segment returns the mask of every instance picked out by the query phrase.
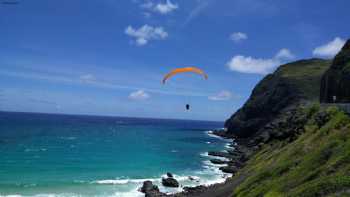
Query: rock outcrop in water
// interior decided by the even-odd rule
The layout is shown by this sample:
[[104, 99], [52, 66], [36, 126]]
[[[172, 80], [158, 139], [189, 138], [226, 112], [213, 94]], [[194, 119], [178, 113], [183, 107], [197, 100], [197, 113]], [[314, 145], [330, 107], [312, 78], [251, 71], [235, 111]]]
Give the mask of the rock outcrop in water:
[[174, 178], [169, 176], [166, 178], [162, 178], [162, 185], [166, 187], [175, 187], [175, 188], [179, 187], [179, 182]]
[[165, 194], [160, 192], [158, 186], [154, 185], [153, 185], [152, 181], [145, 181], [143, 184], [143, 185], [140, 189], [141, 192], [144, 193], [145, 193], [145, 197], [163, 197], [167, 195]]
[[327, 72], [326, 72], [322, 78], [321, 87], [320, 97], [320, 101], [324, 103], [350, 103], [350, 39], [344, 46], [341, 51], [335, 58], [331, 66]]
[[251, 137], [266, 125], [272, 121], [290, 107], [305, 101], [315, 101], [319, 100], [321, 78], [324, 73], [329, 67], [331, 63], [329, 60], [315, 59], [297, 61], [281, 66], [272, 74], [267, 75], [254, 89], [250, 97], [243, 107], [236, 112], [233, 116], [228, 119], [225, 124], [228, 136], [233, 135], [242, 138]]

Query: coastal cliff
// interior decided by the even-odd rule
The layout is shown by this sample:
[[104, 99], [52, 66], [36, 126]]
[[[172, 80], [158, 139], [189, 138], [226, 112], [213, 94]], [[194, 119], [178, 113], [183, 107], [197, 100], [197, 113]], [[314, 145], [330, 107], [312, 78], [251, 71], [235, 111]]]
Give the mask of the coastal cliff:
[[320, 102], [325, 103], [346, 103], [350, 102], [350, 44], [350, 39], [344, 46], [341, 51], [335, 58], [331, 66], [322, 78], [321, 87], [320, 98]]
[[322, 75], [329, 67], [331, 63], [329, 60], [315, 59], [297, 61], [281, 66], [272, 74], [267, 75], [254, 89], [250, 97], [241, 109], [240, 109], [231, 117], [226, 121], [225, 126], [228, 130], [227, 134], [243, 138], [251, 137], [267, 124], [273, 120], [289, 107], [290, 107], [302, 102], [317, 101], [320, 93], [320, 83]]

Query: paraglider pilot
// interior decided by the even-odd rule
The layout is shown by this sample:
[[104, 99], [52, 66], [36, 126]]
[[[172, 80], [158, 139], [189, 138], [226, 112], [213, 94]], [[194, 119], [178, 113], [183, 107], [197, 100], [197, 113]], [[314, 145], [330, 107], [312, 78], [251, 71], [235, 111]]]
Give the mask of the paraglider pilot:
[[[208, 75], [204, 73], [204, 71], [198, 68], [194, 67], [187, 67], [183, 68], [178, 68], [171, 71], [171, 72], [164, 76], [164, 77], [162, 81], [163, 84], [165, 84], [167, 80], [173, 76], [178, 74], [181, 73], [191, 72], [204, 76], [205, 79], [208, 79]], [[190, 105], [188, 104], [185, 105], [186, 110], [190, 110]]]

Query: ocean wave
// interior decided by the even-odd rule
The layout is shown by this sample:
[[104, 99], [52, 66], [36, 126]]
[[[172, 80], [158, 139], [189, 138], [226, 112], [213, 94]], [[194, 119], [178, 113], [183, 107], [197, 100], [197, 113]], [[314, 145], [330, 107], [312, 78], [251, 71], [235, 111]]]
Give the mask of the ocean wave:
[[27, 195], [14, 194], [10, 195], [0, 195], [0, 197], [81, 197], [81, 195], [73, 194], [67, 194], [63, 193], [65, 194], [43, 194]]
[[214, 134], [213, 135], [213, 131], [205, 131], [206, 134], [211, 137], [219, 139], [225, 139], [221, 137]]
[[[193, 181], [201, 179], [200, 178], [200, 177], [192, 175], [193, 176], [189, 175], [190, 176], [183, 175], [179, 175], [173, 174], [173, 176], [176, 180], [180, 181], [184, 181], [193, 180]], [[167, 178], [167, 174], [164, 174], [160, 177], [163, 178]]]
[[227, 143], [225, 146], [226, 149], [233, 149], [235, 148], [231, 146], [231, 143]]
[[48, 150], [45, 148], [37, 148], [39, 149], [31, 148], [26, 148], [25, 147], [24, 152], [44, 152]]
[[[157, 183], [157, 182], [160, 183], [162, 179], [167, 177], [167, 174], [163, 174], [160, 178], [156, 178], [140, 179], [113, 179], [101, 180], [93, 181], [90, 183], [97, 184], [116, 185], [121, 185], [133, 183], [134, 184], [141, 184], [146, 181], [151, 181]], [[176, 180], [181, 181], [195, 180], [199, 180], [200, 178], [200, 177], [193, 175], [194, 176], [177, 175], [173, 174], [173, 176]]]
[[215, 164], [213, 163], [209, 160], [205, 160], [204, 162], [203, 160], [204, 167], [211, 166], [218, 168], [221, 167], [226, 166], [226, 164]]
[[209, 131], [205, 131], [206, 134], [211, 137], [223, 140], [224, 141], [230, 142], [233, 140], [231, 139], [227, 139], [214, 134], [214, 132], [210, 130]]
[[228, 158], [216, 156], [209, 155], [208, 152], [207, 152], [200, 153], [200, 156], [205, 157], [212, 159], [219, 159], [225, 161], [230, 161]]
[[159, 181], [162, 179], [157, 179], [152, 178], [148, 179], [118, 179], [104, 180], [100, 180], [94, 181], [91, 183], [99, 184], [116, 185], [122, 185], [132, 183], [143, 183], [143, 182], [148, 180], [153, 182], [155, 181]]
[[136, 190], [133, 191], [125, 192], [117, 192], [113, 195], [116, 197], [143, 197], [146, 195]]

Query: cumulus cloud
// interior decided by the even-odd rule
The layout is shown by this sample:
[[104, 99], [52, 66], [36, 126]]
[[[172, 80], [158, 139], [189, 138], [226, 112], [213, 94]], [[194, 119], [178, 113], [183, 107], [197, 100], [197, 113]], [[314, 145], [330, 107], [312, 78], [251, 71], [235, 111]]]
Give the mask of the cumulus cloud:
[[288, 49], [284, 48], [282, 49], [276, 54], [275, 58], [278, 59], [287, 59], [285, 60], [294, 59], [295, 57], [295, 55], [291, 53], [292, 52]]
[[235, 32], [230, 35], [230, 40], [235, 41], [233, 42], [238, 42], [248, 39], [248, 38], [247, 34], [240, 32]]
[[143, 90], [137, 90], [137, 91], [130, 93], [129, 98], [129, 99], [134, 100], [146, 100], [150, 98], [150, 95]]
[[133, 28], [132, 26], [128, 26], [125, 30], [125, 34], [126, 34], [131, 37], [135, 38], [135, 41], [138, 46], [142, 46], [147, 44], [150, 40], [163, 40], [167, 38], [168, 37], [168, 33], [162, 28], [164, 27], [153, 27], [146, 24], [138, 29]]
[[321, 46], [317, 47], [313, 50], [313, 55], [316, 56], [322, 57], [333, 58], [341, 49], [344, 45], [346, 41], [338, 37], [337, 36], [334, 40]]
[[178, 9], [179, 6], [177, 4], [173, 4], [170, 0], [168, 0], [164, 3], [160, 3], [156, 5], [154, 9], [161, 14], [167, 14], [177, 9]]
[[246, 57], [247, 56], [238, 55], [234, 56], [227, 64], [230, 70], [239, 72], [243, 73], [256, 74], [266, 74], [270, 73], [274, 71], [276, 67], [283, 63], [284, 61], [294, 59], [295, 57], [290, 51], [290, 50], [284, 48], [277, 52], [277, 53], [274, 57], [265, 59], [263, 58], [255, 58], [250, 56]]
[[174, 11], [179, 8], [178, 4], [173, 3], [169, 0], [166, 0], [163, 4], [162, 2], [156, 3], [153, 2], [149, 0], [146, 1], [140, 5], [141, 8], [146, 9], [150, 11], [152, 11], [163, 15], [168, 14]]
[[209, 100], [217, 101], [221, 101], [230, 100], [233, 96], [231, 92], [226, 90], [224, 90], [220, 92], [215, 95], [211, 96], [208, 97]]

